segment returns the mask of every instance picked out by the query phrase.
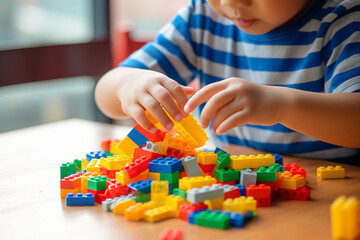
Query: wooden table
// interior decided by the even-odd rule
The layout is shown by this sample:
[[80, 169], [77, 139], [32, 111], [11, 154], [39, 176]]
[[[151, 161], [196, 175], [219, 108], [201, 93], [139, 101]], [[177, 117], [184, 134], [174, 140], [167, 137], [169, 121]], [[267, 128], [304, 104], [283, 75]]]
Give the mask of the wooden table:
[[[332, 180], [317, 180], [316, 175], [316, 168], [321, 165], [335, 165], [329, 162], [288, 157], [284, 157], [284, 163], [298, 163], [307, 170], [308, 184], [312, 189], [312, 199], [308, 201], [277, 200], [271, 207], [258, 209], [258, 215], [255, 220], [251, 222], [241, 229], [231, 228], [225, 231], [195, 226], [178, 219], [173, 219], [153, 224], [145, 222], [129, 222], [124, 217], [108, 212], [104, 212], [100, 205], [93, 207], [66, 207], [64, 201], [60, 199], [59, 180], [59, 167], [62, 162], [67, 162], [79, 157], [84, 157], [87, 152], [99, 149], [100, 141], [107, 138], [122, 138], [129, 132], [129, 128], [74, 119], [0, 134], [0, 155], [1, 159], [0, 178], [0, 239], [156, 239], [165, 227], [180, 228], [184, 230], [186, 240], [197, 239], [331, 239], [331, 233], [329, 207], [333, 200], [340, 195], [354, 195], [360, 198], [360, 168], [346, 165], [346, 179]], [[238, 148], [227, 149], [236, 154], [249, 154], [258, 152], [250, 149]]]

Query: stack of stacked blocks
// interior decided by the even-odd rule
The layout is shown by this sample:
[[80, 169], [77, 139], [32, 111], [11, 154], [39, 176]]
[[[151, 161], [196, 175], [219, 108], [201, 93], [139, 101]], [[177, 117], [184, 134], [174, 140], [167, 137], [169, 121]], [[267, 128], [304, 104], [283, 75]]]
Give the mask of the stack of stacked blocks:
[[[254, 155], [231, 155], [218, 148], [213, 151], [199, 150], [209, 138], [191, 114], [179, 122], [174, 122], [174, 130], [166, 131], [152, 116], [148, 116], [158, 128], [155, 134], [148, 132], [139, 125], [135, 126], [123, 140], [106, 140], [101, 143], [102, 151], [87, 153], [86, 158], [63, 164], [60, 168], [61, 176], [61, 197], [66, 199], [66, 206], [85, 206], [101, 204], [104, 211], [111, 211], [115, 214], [124, 215], [127, 220], [154, 222], [177, 217], [192, 224], [213, 228], [224, 229], [231, 227], [242, 228], [246, 222], [255, 217], [257, 207], [269, 207], [273, 201], [278, 198], [300, 200], [305, 201], [310, 199], [310, 190], [306, 185], [306, 171], [297, 164], [282, 164], [282, 158], [278, 154]], [[320, 175], [324, 178], [328, 175]]]

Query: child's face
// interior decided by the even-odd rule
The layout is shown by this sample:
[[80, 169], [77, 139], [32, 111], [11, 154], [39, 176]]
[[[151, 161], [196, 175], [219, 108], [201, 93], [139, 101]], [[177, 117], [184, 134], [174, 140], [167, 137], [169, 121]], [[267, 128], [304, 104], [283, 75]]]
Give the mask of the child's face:
[[226, 18], [230, 19], [234, 24], [246, 33], [258, 35], [266, 33], [285, 24], [291, 20], [307, 6], [310, 0], [207, 0], [208, 4], [219, 14]]

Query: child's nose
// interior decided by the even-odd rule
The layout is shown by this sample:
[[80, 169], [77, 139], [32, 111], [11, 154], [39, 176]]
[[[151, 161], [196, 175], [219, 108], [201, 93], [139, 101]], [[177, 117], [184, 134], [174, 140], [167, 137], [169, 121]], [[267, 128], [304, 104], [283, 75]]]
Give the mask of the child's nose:
[[253, 0], [220, 0], [221, 5], [225, 5], [231, 7], [247, 7], [251, 5], [251, 1]]

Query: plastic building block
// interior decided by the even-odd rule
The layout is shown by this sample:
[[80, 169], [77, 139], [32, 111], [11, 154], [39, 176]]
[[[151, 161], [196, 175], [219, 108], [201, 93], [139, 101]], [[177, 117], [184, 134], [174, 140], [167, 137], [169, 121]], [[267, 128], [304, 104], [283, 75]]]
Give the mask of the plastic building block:
[[187, 198], [187, 194], [186, 191], [182, 190], [178, 188], [174, 188], [173, 191], [173, 195], [176, 196], [180, 196], [180, 197], [185, 199]]
[[74, 194], [80, 193], [81, 189], [80, 186], [79, 188], [69, 189], [60, 189], [60, 194], [61, 198], [65, 198], [69, 193], [73, 193]]
[[275, 182], [278, 178], [280, 170], [280, 168], [279, 164], [274, 164], [269, 167], [260, 167], [257, 171], [257, 182]]
[[94, 206], [95, 204], [95, 200], [94, 196], [90, 193], [85, 194], [79, 193], [78, 192], [75, 196], [73, 193], [68, 193], [65, 199], [66, 203], [66, 206]]
[[179, 180], [179, 171], [169, 174], [165, 173], [160, 173], [160, 180], [163, 181], [167, 181], [171, 184], [177, 184]]
[[223, 203], [223, 208], [224, 212], [226, 210], [233, 212], [238, 212], [242, 214], [243, 214], [248, 211], [256, 211], [257, 204], [256, 200], [252, 197], [251, 196], [249, 197], [241, 196], [241, 197], [234, 199], [226, 199]]
[[185, 177], [179, 180], [179, 188], [186, 191], [196, 187], [196, 188], [200, 188], [204, 186], [210, 186], [216, 183], [216, 179], [210, 176], [204, 176], [206, 177], [200, 176], [198, 177]]
[[224, 198], [225, 200], [229, 198], [233, 198], [231, 199], [237, 198], [241, 196], [240, 194], [240, 190], [239, 187], [232, 185], [224, 185], [222, 186], [224, 190]]
[[280, 181], [278, 180], [274, 182], [265, 182], [257, 181], [258, 186], [260, 184], [264, 184], [270, 187], [271, 189], [271, 191], [275, 191], [279, 190], [280, 185]]
[[188, 223], [192, 224], [196, 224], [196, 216], [203, 211], [207, 209], [201, 209], [203, 210], [199, 210], [189, 213], [188, 216]]
[[229, 219], [225, 214], [220, 211], [216, 211], [204, 210], [196, 216], [196, 225], [213, 228], [220, 229], [226, 229], [228, 228], [230, 223]]
[[351, 197], [347, 198], [344, 196], [340, 196], [332, 203], [330, 209], [332, 230], [332, 234], [333, 238], [338, 239], [355, 239], [359, 235], [360, 231], [359, 223], [360, 217], [359, 218], [360, 205], [359, 200], [355, 197]]
[[152, 172], [162, 173], [166, 173], [170, 174], [181, 170], [182, 168], [181, 160], [179, 160], [175, 158], [168, 157], [162, 158], [162, 157], [151, 161], [149, 164], [149, 171]]
[[125, 155], [112, 155], [114, 156], [109, 156], [105, 158], [100, 158], [100, 166], [101, 166], [109, 170], [119, 170], [123, 168], [127, 163], [131, 162], [131, 159]]
[[115, 176], [117, 182], [119, 182], [123, 185], [125, 185], [142, 180], [147, 180], [149, 177], [149, 171], [147, 170], [145, 170], [133, 178], [131, 178], [126, 174], [122, 171], [117, 172]]
[[160, 181], [160, 173], [150, 172], [149, 173], [149, 178], [151, 178], [151, 179]]
[[139, 191], [137, 191], [135, 195], [135, 201], [138, 203], [143, 203], [148, 202], [150, 201], [150, 197], [148, 196], [151, 194], [146, 194]]
[[108, 198], [102, 202], [102, 209], [105, 211], [112, 211], [112, 207], [114, 207], [117, 202], [124, 201], [129, 199], [133, 200], [136, 198], [132, 195], [124, 195], [119, 197], [113, 198]]
[[161, 206], [159, 207], [147, 210], [144, 214], [144, 220], [148, 222], [156, 222], [171, 218], [175, 217], [176, 216], [176, 212], [174, 208], [167, 206]]
[[197, 156], [197, 160], [199, 164], [206, 165], [212, 165], [216, 163], [217, 159], [217, 154], [213, 152], [200, 152]]
[[130, 221], [139, 221], [143, 219], [144, 218], [144, 214], [146, 211], [155, 207], [155, 204], [152, 202], [148, 202], [146, 203], [136, 203], [136, 204], [129, 207], [125, 210], [125, 218]]
[[100, 146], [103, 151], [110, 151], [110, 149], [111, 139], [107, 139], [102, 141], [101, 140]]
[[204, 186], [201, 188], [194, 188], [190, 190], [187, 191], [187, 201], [194, 203], [202, 202], [206, 200], [216, 199], [219, 198], [223, 198], [224, 196], [224, 191], [222, 187], [216, 184], [211, 185], [213, 186]]
[[94, 159], [100, 159], [102, 157], [107, 157], [107, 156], [104, 151], [98, 151], [94, 152], [90, 152], [86, 154], [86, 158], [89, 163], [92, 159], [96, 158]]
[[200, 176], [202, 175], [198, 164], [197, 159], [196, 157], [187, 156], [187, 157], [181, 159], [182, 163], [182, 165], [188, 177], [193, 177]]
[[111, 205], [112, 211], [115, 213], [113, 214], [125, 215], [125, 210], [129, 207], [136, 204], [136, 202], [134, 200], [130, 199], [127, 200], [118, 202], [113, 205]]
[[118, 149], [116, 149], [116, 146], [121, 142], [119, 141], [112, 141], [110, 144], [110, 153], [118, 155], [124, 154]]
[[163, 156], [162, 154], [158, 154], [150, 151], [148, 151], [140, 147], [134, 150], [133, 158], [136, 159], [141, 157], [144, 156], [145, 158], [153, 160]]
[[213, 171], [214, 175], [218, 180], [222, 182], [237, 181], [240, 179], [240, 172], [231, 168], [227, 169], [216, 169]]
[[128, 187], [133, 190], [135, 191], [139, 191], [145, 194], [146, 194], [150, 193], [151, 189], [151, 183], [153, 180], [154, 179], [149, 179], [145, 181], [144, 180], [140, 180], [140, 181], [128, 184]]
[[159, 154], [164, 154], [166, 150], [166, 146], [160, 143], [160, 142], [157, 144], [147, 141], [145, 146], [143, 148], [144, 150]]
[[94, 190], [97, 191], [102, 190], [106, 190], [106, 181], [109, 180], [107, 177], [103, 176], [96, 176], [98, 177], [93, 177], [89, 179], [88, 178], [87, 185], [88, 189]]
[[246, 170], [241, 170], [240, 179], [240, 184], [241, 186], [256, 185], [257, 175], [257, 173], [256, 172], [251, 170], [252, 169], [244, 169]]
[[98, 159], [92, 159], [89, 163], [86, 168], [87, 172], [98, 172], [100, 175], [100, 160]]
[[118, 170], [109, 170], [103, 167], [100, 167], [100, 175], [105, 176], [111, 179], [112, 179], [116, 177], [116, 173], [120, 171]]
[[247, 220], [252, 218], [252, 212], [248, 211], [243, 214], [242, 214], [235, 212], [226, 211], [224, 212], [229, 219], [230, 221], [230, 226], [238, 228], [242, 228], [246, 222]]
[[273, 154], [273, 155], [275, 158], [275, 163], [277, 163], [281, 165], [283, 165], [283, 157], [278, 154]]
[[[156, 142], [163, 141], [166, 133], [165, 131], [162, 131], [159, 129], [154, 133], [149, 132], [143, 128], [138, 124], [136, 124], [134, 128], [140, 133], [147, 139], [152, 142]], [[139, 146], [141, 146], [140, 144]]]
[[217, 156], [217, 160], [215, 164], [215, 168], [218, 169], [223, 169], [228, 166], [231, 162], [231, 159], [229, 155], [221, 151], [220, 151], [216, 153], [218, 157]]
[[166, 201], [166, 205], [172, 207], [177, 210], [180, 206], [188, 203], [185, 199], [179, 196], [169, 195], [168, 197], [167, 195]]
[[145, 145], [148, 140], [145, 136], [140, 133], [136, 128], [134, 128], [128, 133], [127, 137], [129, 137], [136, 145], [140, 146]]
[[134, 152], [135, 148], [136, 148], [140, 147], [132, 140], [127, 136], [115, 147], [115, 151], [117, 151], [113, 154], [122, 155], [118, 153], [121, 152], [125, 154], [130, 158], [131, 158]]
[[291, 189], [295, 190], [300, 188], [306, 186], [306, 179], [300, 175], [296, 175], [292, 176], [288, 171], [284, 171], [286, 172], [280, 173], [279, 178], [279, 187], [282, 188], [287, 189]]
[[87, 167], [89, 162], [84, 158], [82, 158], [81, 163], [81, 171], [84, 171]]
[[205, 173], [212, 173], [215, 167], [215, 164], [212, 164], [204, 165], [200, 163], [198, 163], [199, 166], [201, 170]]
[[167, 181], [155, 181], [155, 180], [151, 182], [151, 201], [152, 201], [158, 206], [165, 205], [166, 201], [166, 198], [169, 194], [169, 185]]
[[63, 178], [73, 174], [76, 174], [76, 164], [69, 162], [65, 163], [63, 163], [60, 167], [60, 179], [64, 179]]
[[254, 168], [257, 169], [261, 167], [268, 167], [275, 163], [275, 158], [273, 155], [269, 154], [263, 155], [264, 154], [261, 154], [257, 155], [248, 155], [250, 156], [243, 155], [237, 156], [233, 155], [230, 157], [232, 161], [231, 162], [229, 166], [230, 167], [234, 169], [239, 170], [250, 168]]
[[337, 167], [330, 166], [326, 167], [320, 166], [321, 167], [317, 168], [317, 177], [321, 179], [332, 179], [345, 178], [345, 170], [344, 168], [340, 166], [335, 166]]
[[306, 201], [310, 199], [311, 197], [311, 190], [307, 187], [303, 187], [296, 190], [286, 189], [280, 189], [280, 197], [284, 199], [299, 200]]
[[122, 185], [121, 183], [117, 182], [109, 185], [108, 185], [107, 189], [109, 194], [111, 198], [119, 197], [119, 196], [128, 194], [129, 190], [129, 187], [126, 185]]
[[151, 160], [144, 157], [142, 157], [138, 159], [134, 159], [133, 162], [129, 163], [121, 170], [131, 178], [133, 178], [138, 175], [142, 172], [148, 169], [149, 169], [149, 163]]
[[238, 184], [235, 186], [238, 187], [240, 192], [241, 197], [242, 196], [246, 196], [246, 190], [245, 186], [240, 186], [242, 185]]
[[70, 189], [77, 188], [81, 187], [81, 176], [84, 174], [80, 173], [75, 173], [77, 174], [73, 174], [66, 177], [61, 180], [60, 181], [60, 188], [63, 189]]
[[256, 185], [252, 185], [246, 186], [246, 196], [251, 196], [255, 198], [256, 200], [259, 199], [266, 198], [270, 198], [271, 190], [271, 188], [270, 187], [263, 184], [261, 184], [257, 186]]
[[224, 197], [220, 197], [222, 198], [211, 199], [209, 200], [205, 200], [204, 202], [208, 207], [209, 209], [214, 210], [222, 209], [223, 204], [224, 200]]
[[183, 240], [183, 236], [184, 234], [182, 230], [180, 229], [172, 229], [166, 228], [160, 235], [158, 238], [158, 240]]
[[183, 157], [184, 155], [185, 157], [185, 152], [182, 151], [178, 149], [170, 147], [166, 147], [166, 150], [164, 154], [166, 156], [179, 159]]
[[73, 163], [76, 165], [77, 171], [81, 171], [81, 160], [79, 159], [74, 159]]
[[93, 178], [91, 177], [95, 177], [99, 175], [99, 173], [95, 172], [88, 172], [84, 173], [81, 177], [81, 193], [85, 194], [86, 192], [87, 194], [87, 183], [88, 179]]
[[206, 209], [209, 207], [202, 202], [200, 203], [194, 203], [196, 204], [191, 203], [182, 205], [179, 207], [179, 218], [184, 221], [188, 221], [188, 214], [189, 214], [195, 211]]
[[193, 148], [185, 141], [184, 140], [181, 136], [172, 134], [170, 133], [166, 133], [163, 143], [164, 144], [167, 146], [180, 150], [186, 152], [191, 152]]

